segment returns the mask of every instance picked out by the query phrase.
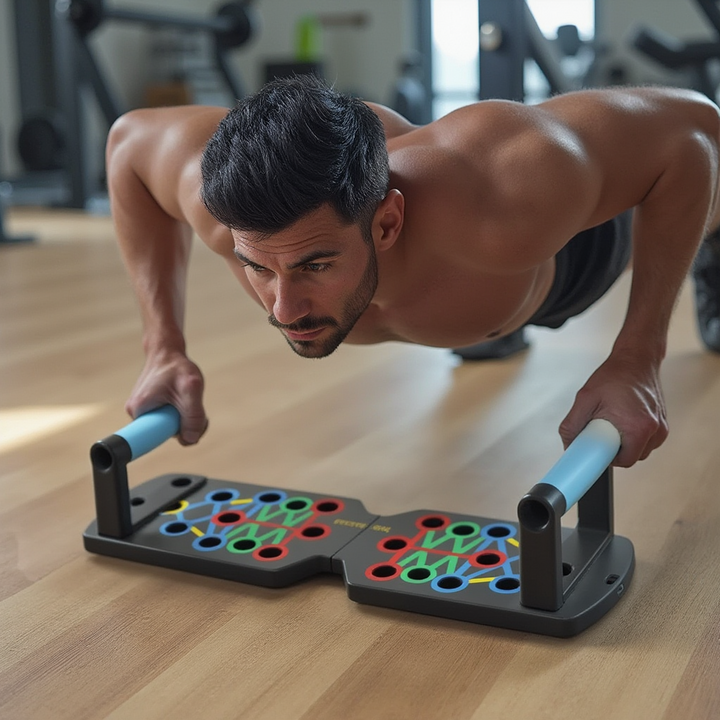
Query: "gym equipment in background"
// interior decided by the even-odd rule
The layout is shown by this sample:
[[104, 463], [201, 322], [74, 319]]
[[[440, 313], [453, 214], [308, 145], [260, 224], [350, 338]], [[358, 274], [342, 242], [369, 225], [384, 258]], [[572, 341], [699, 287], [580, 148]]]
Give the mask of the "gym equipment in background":
[[714, 102], [717, 100], [718, 80], [714, 78], [711, 69], [712, 61], [720, 59], [720, 11], [717, 0], [694, 0], [716, 34], [716, 39], [708, 41], [695, 41], [685, 42], [650, 27], [639, 27], [631, 38], [631, 46], [667, 69], [677, 71], [689, 71], [692, 77], [691, 85]]
[[[612, 462], [621, 444], [617, 430], [605, 420], [593, 420], [568, 448], [553, 468], [519, 501], [518, 523], [433, 510], [421, 510], [384, 517], [369, 513], [359, 500], [182, 474], [164, 474], [129, 490], [126, 465], [179, 432], [179, 413], [169, 405], [140, 417], [90, 448], [97, 516], [84, 533], [84, 546], [90, 552], [267, 587], [282, 587], [323, 572], [343, 575], [349, 598], [357, 602], [483, 624], [562, 637], [578, 634], [608, 612], [626, 591], [634, 570], [634, 551], [631, 541], [613, 534]], [[561, 528], [560, 518], [577, 502], [579, 519], [575, 528]]]
[[88, 177], [83, 154], [85, 147], [82, 106], [82, 92], [91, 89], [109, 127], [122, 112], [120, 104], [103, 76], [88, 40], [92, 33], [105, 22], [121, 22], [139, 24], [148, 27], [170, 27], [210, 33], [213, 39], [216, 66], [234, 97], [239, 98], [245, 94], [242, 86], [231, 70], [227, 52], [246, 44], [252, 36], [255, 26], [251, 9], [251, 0], [240, 0], [220, 5], [214, 17], [209, 18], [175, 15], [143, 10], [128, 10], [117, 7], [106, 7], [103, 0], [58, 0], [56, 7], [56, 30], [58, 81], [61, 94], [61, 109], [67, 131], [67, 156], [74, 159], [70, 165], [70, 207], [84, 207], [94, 190], [92, 178]]
[[16, 244], [30, 242], [34, 239], [32, 236], [19, 236], [9, 235], [5, 228], [5, 218], [4, 214], [6, 197], [10, 192], [9, 187], [9, 183], [5, 182], [0, 182], [0, 247], [4, 245]]
[[245, 44], [255, 35], [257, 27], [252, 0], [236, 0], [220, 5], [213, 16], [207, 17], [107, 6], [104, 0], [15, 0], [16, 29], [19, 63], [21, 105], [23, 121], [18, 134], [18, 150], [26, 171], [24, 176], [12, 180], [13, 192], [9, 199], [12, 204], [31, 204], [86, 208], [97, 198], [105, 195], [102, 176], [102, 147], [94, 147], [93, 133], [88, 132], [88, 96], [94, 99], [107, 128], [126, 110], [107, 81], [91, 45], [92, 34], [108, 23], [128, 23], [152, 29], [171, 28], [206, 34], [211, 38], [214, 66], [231, 96], [238, 99], [245, 94], [242, 83], [232, 69], [229, 54]]
[[533, 59], [546, 79], [551, 93], [561, 93], [580, 88], [579, 84], [563, 72], [561, 61], [562, 53], [559, 45], [549, 40], [542, 32], [525, 0], [482, 0], [479, 4], [479, 52], [480, 84], [479, 99], [503, 99], [521, 101], [525, 100], [525, 63], [528, 58]]
[[[449, 33], [445, 41], [435, 35], [433, 24], [440, 14], [450, 20], [452, 13], [445, 14], [441, 0], [416, 0], [416, 33], [420, 62], [413, 71], [413, 76], [424, 88], [424, 101], [417, 99], [413, 106], [413, 113], [422, 119], [423, 124], [456, 108], [478, 100], [501, 99], [530, 103], [540, 101], [553, 94], [599, 85], [599, 58], [608, 50], [603, 44], [581, 37], [577, 26], [563, 25], [557, 28], [556, 37], [544, 34], [526, 0], [477, 0], [477, 13], [468, 6], [458, 17], [458, 34], [461, 39], [467, 22], [478, 22], [477, 81], [470, 77], [466, 61], [461, 62], [462, 69], [456, 81], [452, 68], [455, 60], [441, 48], [450, 38]], [[474, 50], [462, 43], [463, 55]], [[400, 111], [405, 104], [402, 100], [395, 109]], [[527, 61], [534, 60], [535, 67]]]

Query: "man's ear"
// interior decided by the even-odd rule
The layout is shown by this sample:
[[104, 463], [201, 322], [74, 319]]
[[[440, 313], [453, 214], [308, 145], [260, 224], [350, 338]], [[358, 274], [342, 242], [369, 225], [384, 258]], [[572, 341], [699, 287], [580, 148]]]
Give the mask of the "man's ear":
[[403, 225], [405, 204], [404, 197], [398, 189], [391, 189], [379, 205], [375, 213], [372, 226], [372, 233], [377, 252], [389, 249], [395, 242], [399, 236]]

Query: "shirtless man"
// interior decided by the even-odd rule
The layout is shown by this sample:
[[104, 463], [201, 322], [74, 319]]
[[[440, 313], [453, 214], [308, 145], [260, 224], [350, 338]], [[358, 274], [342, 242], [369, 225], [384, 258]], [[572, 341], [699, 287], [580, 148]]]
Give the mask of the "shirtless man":
[[[108, 142], [108, 172], [112, 207], [121, 249], [142, 308], [146, 364], [126, 406], [132, 417], [169, 402], [182, 416], [181, 443], [196, 443], [206, 428], [201, 370], [187, 357], [183, 331], [186, 274], [192, 231], [226, 261], [242, 286], [262, 307], [296, 353], [310, 358], [325, 357], [342, 342], [371, 343], [393, 340], [455, 348], [511, 334], [529, 323], [556, 327], [603, 295], [633, 254], [632, 290], [625, 321], [607, 358], [579, 392], [559, 431], [566, 446], [593, 417], [609, 419], [622, 433], [622, 448], [613, 464], [628, 467], [663, 443], [668, 431], [659, 374], [672, 308], [702, 240], [709, 257], [699, 272], [706, 278], [720, 267], [718, 180], [720, 120], [716, 106], [691, 91], [647, 88], [581, 92], [558, 96], [533, 107], [502, 101], [485, 101], [456, 111], [428, 125], [416, 127], [388, 109], [341, 96], [313, 78], [303, 77], [271, 84], [233, 109], [193, 107], [132, 111], [114, 124]], [[701, 333], [709, 348], [720, 353], [720, 322], [717, 309], [720, 285], [700, 281], [705, 307], [715, 308], [713, 317], [701, 316]], [[626, 221], [632, 209], [632, 240]]]

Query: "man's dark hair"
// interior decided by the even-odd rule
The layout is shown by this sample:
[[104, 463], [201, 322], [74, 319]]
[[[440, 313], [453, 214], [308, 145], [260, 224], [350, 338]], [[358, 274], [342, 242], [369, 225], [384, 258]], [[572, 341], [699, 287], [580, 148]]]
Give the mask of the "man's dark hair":
[[375, 210], [387, 192], [389, 180], [388, 157], [383, 126], [379, 118], [362, 101], [336, 91], [311, 74], [270, 82], [254, 95], [239, 101], [222, 121], [206, 146], [202, 159], [202, 200], [213, 217], [228, 228], [268, 234], [280, 231], [325, 204], [329, 204], [344, 221], [359, 224], [367, 243], [371, 240], [370, 229]]

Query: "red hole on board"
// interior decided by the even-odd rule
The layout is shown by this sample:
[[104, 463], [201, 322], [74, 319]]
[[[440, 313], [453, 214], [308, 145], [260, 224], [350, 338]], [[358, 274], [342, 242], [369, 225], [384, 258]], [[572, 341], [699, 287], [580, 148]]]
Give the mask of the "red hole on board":
[[326, 499], [317, 500], [313, 505], [313, 510], [318, 513], [329, 514], [339, 512], [344, 509], [344, 504], [341, 500], [332, 498], [324, 498]]
[[317, 540], [327, 536], [332, 532], [329, 526], [315, 523], [301, 528], [297, 532], [297, 536], [302, 539], [307, 540]]
[[387, 563], [377, 563], [367, 568], [364, 575], [369, 579], [375, 581], [388, 581], [400, 575], [401, 569], [398, 565]]
[[437, 514], [435, 515], [426, 515], [418, 518], [415, 522], [416, 527], [421, 530], [441, 530], [451, 524], [451, 521], [449, 517]]
[[487, 550], [475, 554], [469, 558], [471, 564], [476, 567], [489, 568], [500, 566], [507, 562], [507, 555], [501, 551], [495, 550]]
[[286, 546], [272, 545], [266, 545], [256, 549], [251, 556], [257, 560], [267, 562], [276, 561], [284, 557], [288, 554], [288, 549]]
[[211, 522], [217, 525], [224, 526], [234, 525], [244, 521], [245, 517], [244, 513], [236, 511], [224, 511], [217, 514], [211, 518]]
[[407, 538], [399, 536], [394, 536], [392, 537], [384, 538], [378, 542], [378, 549], [385, 552], [393, 553], [408, 547], [411, 541]]

